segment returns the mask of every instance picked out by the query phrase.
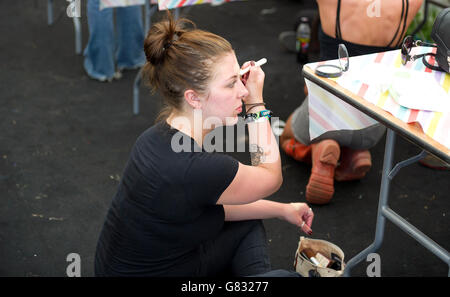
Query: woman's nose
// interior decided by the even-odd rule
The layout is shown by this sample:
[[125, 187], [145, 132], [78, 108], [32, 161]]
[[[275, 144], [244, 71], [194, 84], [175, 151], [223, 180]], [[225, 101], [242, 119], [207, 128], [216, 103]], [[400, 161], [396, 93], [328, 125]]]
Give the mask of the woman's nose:
[[240, 88], [239, 92], [240, 98], [244, 98], [248, 96], [249, 93], [247, 89], [244, 85], [240, 79], [239, 81]]

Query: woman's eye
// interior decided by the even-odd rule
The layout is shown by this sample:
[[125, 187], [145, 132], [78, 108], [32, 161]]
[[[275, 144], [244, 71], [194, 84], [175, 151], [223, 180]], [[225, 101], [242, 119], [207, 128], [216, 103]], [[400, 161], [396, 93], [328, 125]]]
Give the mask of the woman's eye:
[[235, 85], [236, 81], [233, 82], [229, 85], [228, 86], [229, 88], [233, 88]]

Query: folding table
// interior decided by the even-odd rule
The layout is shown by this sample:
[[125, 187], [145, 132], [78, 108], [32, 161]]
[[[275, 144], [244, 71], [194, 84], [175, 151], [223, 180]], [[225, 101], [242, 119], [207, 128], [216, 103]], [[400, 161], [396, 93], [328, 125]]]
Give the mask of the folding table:
[[[450, 276], [450, 253], [395, 212], [388, 206], [390, 183], [400, 169], [422, 159], [427, 152], [450, 164], [449, 138], [450, 112], [432, 113], [418, 110], [409, 110], [401, 106], [393, 107], [396, 103], [386, 104], [387, 100], [393, 100], [388, 98], [376, 98], [376, 100], [367, 100], [371, 88], [367, 84], [361, 83], [350, 84], [345, 87], [340, 84], [338, 79], [330, 79], [317, 76], [314, 71], [318, 63], [305, 64], [302, 72], [307, 83], [321, 89], [322, 93], [337, 98], [387, 127], [387, 133], [377, 215], [375, 238], [372, 244], [348, 261], [345, 271], [344, 276], [349, 276], [353, 267], [366, 258], [369, 254], [378, 250], [383, 242], [386, 219], [393, 223], [428, 249], [443, 261], [449, 265], [449, 271], [448, 276]], [[403, 67], [400, 62], [400, 50], [393, 51], [350, 58], [349, 73], [355, 65], [351, 59], [361, 62], [355, 67], [370, 67], [377, 63], [382, 63], [392, 71], [396, 71], [405, 67], [418, 71], [427, 72], [438, 80], [448, 95], [450, 86], [450, 75], [425, 69], [420, 59]], [[393, 165], [393, 160], [396, 135], [400, 135], [423, 150], [419, 155]], [[422, 128], [414, 122], [422, 119]], [[389, 94], [381, 94], [380, 97], [389, 97]], [[421, 112], [426, 115], [421, 116]]]

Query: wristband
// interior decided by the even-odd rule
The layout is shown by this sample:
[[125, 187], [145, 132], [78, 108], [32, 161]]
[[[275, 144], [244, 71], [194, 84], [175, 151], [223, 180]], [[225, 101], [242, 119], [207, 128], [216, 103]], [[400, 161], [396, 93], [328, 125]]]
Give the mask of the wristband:
[[267, 119], [271, 118], [273, 114], [272, 111], [268, 110], [264, 110], [257, 113], [250, 113], [246, 114], [244, 118], [246, 123], [258, 121], [261, 118], [267, 118]]
[[269, 117], [261, 117], [256, 120], [252, 121], [253, 122], [257, 123], [269, 121]]

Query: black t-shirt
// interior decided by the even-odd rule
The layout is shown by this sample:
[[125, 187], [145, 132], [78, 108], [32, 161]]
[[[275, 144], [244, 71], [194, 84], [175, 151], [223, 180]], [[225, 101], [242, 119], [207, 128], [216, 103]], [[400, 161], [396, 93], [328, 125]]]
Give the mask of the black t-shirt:
[[[140, 276], [153, 276], [176, 275], [178, 271], [186, 271], [187, 266], [195, 272], [199, 264], [199, 248], [202, 242], [212, 239], [218, 235], [224, 223], [224, 207], [215, 203], [236, 175], [238, 168], [238, 161], [227, 155], [218, 153], [209, 153], [199, 148], [193, 139], [179, 131], [170, 127], [167, 123], [161, 122], [146, 130], [136, 141], [124, 171], [117, 193], [113, 199], [98, 241], [95, 262], [95, 275]], [[175, 152], [172, 148], [172, 138], [176, 134], [189, 144], [190, 152]]]

